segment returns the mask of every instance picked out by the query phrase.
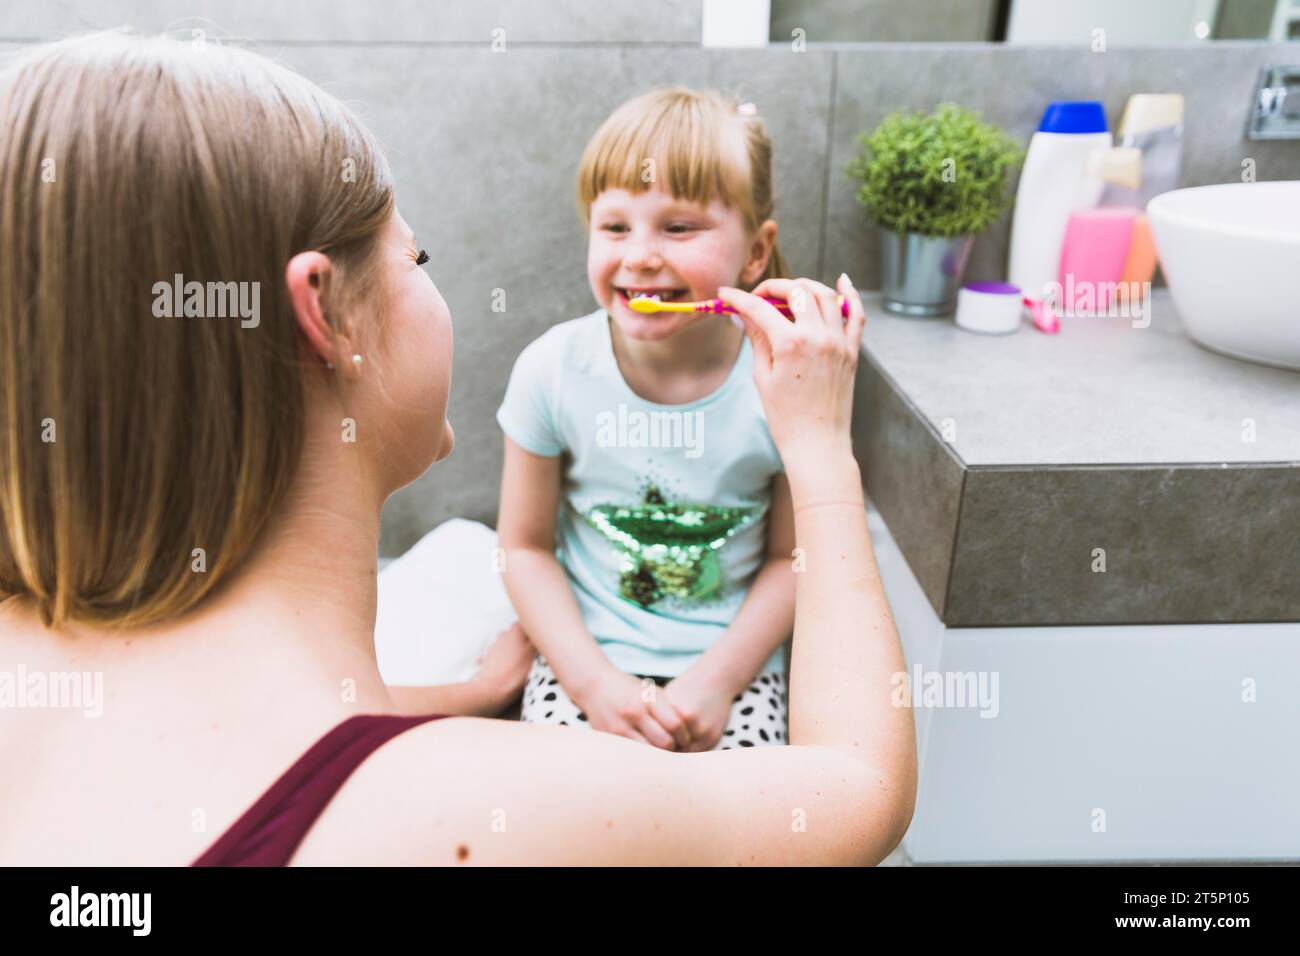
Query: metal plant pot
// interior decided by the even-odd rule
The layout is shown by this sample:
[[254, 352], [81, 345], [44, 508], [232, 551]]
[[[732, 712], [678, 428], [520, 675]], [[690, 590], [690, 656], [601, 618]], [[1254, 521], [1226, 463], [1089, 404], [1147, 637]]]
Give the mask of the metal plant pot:
[[974, 237], [969, 235], [953, 238], [935, 237], [909, 232], [901, 233], [880, 228], [883, 307], [888, 311], [907, 316], [937, 316], [954, 313], [956, 296], [967, 262]]

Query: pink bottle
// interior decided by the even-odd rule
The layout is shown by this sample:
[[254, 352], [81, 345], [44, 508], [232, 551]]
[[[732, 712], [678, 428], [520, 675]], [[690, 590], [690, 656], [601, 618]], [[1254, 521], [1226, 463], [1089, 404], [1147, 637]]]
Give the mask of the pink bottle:
[[1138, 209], [1134, 207], [1099, 207], [1076, 210], [1069, 218], [1062, 250], [1058, 279], [1062, 291], [1061, 304], [1067, 313], [1105, 313], [1111, 305], [1113, 292], [1124, 297], [1125, 291], [1118, 289], [1129, 253]]

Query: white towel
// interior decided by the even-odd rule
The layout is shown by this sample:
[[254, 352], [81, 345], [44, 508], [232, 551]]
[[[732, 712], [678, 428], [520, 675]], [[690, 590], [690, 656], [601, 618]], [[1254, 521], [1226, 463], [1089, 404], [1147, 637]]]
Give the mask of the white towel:
[[384, 565], [378, 576], [378, 603], [375, 636], [378, 665], [383, 678], [389, 685], [431, 685], [466, 681], [478, 671], [478, 661], [499, 633], [517, 619], [504, 586], [495, 530], [477, 522], [453, 518], [429, 532], [404, 555]]

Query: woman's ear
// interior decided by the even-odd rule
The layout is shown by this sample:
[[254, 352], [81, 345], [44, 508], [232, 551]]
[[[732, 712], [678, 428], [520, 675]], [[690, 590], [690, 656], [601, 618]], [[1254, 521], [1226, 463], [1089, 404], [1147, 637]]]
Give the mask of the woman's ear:
[[766, 269], [777, 239], [778, 225], [774, 220], [768, 219], [760, 225], [750, 248], [749, 257], [740, 277], [740, 285], [747, 287], [754, 285]]
[[336, 342], [336, 334], [324, 317], [322, 303], [332, 275], [332, 264], [327, 256], [319, 252], [312, 251], [296, 254], [288, 263], [285, 274], [291, 304], [297, 326], [302, 332], [312, 352], [327, 364], [338, 365], [339, 349]]

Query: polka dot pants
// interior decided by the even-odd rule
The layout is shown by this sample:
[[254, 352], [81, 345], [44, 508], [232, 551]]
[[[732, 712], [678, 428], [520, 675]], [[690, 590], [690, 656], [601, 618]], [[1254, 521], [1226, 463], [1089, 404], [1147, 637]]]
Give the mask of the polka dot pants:
[[[734, 699], [728, 724], [714, 750], [723, 750], [744, 747], [786, 744], [788, 731], [787, 697], [783, 673], [777, 672], [764, 672], [744, 691]], [[534, 661], [524, 689], [520, 721], [590, 727], [586, 716], [571, 699], [561, 686], [555, 674], [540, 654]], [[648, 678], [660, 686], [665, 686], [671, 678], [655, 676]]]

